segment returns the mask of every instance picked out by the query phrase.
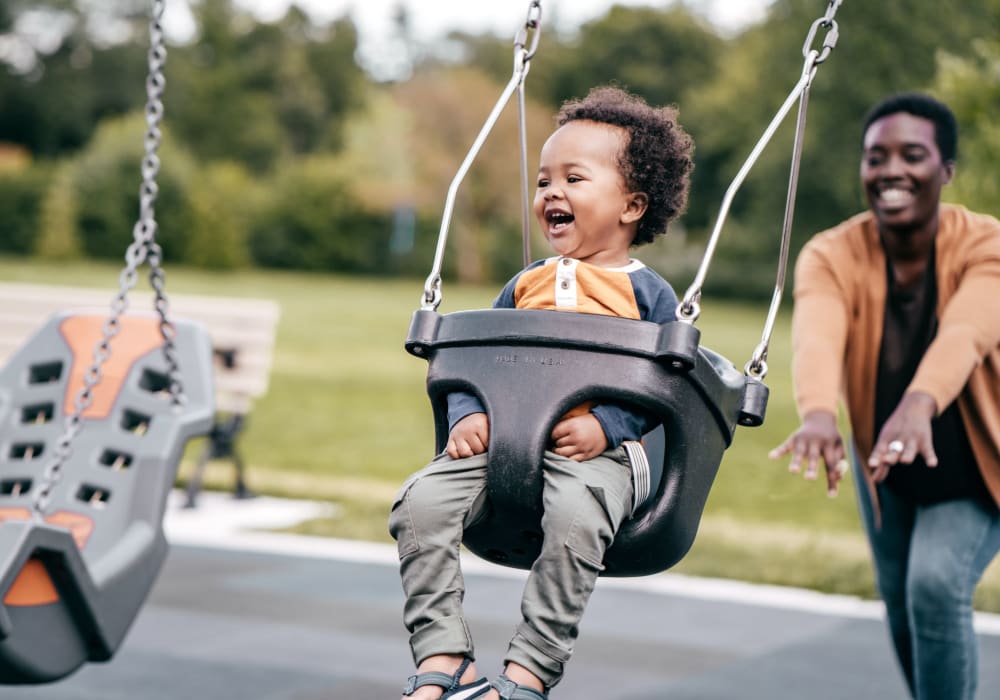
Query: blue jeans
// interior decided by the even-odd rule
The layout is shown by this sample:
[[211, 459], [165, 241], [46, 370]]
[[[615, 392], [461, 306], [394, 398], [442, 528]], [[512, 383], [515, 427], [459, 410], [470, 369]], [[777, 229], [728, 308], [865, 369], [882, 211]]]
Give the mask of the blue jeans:
[[901, 498], [888, 488], [878, 487], [882, 528], [876, 529], [870, 495], [865, 487], [861, 469], [856, 453], [853, 458], [859, 505], [872, 551], [877, 587], [886, 607], [889, 628], [897, 657], [912, 696], [920, 700], [974, 700], [978, 681], [978, 645], [972, 623], [974, 590], [986, 568], [1000, 549], [1000, 513], [995, 506], [970, 499], [953, 500], [922, 506]]

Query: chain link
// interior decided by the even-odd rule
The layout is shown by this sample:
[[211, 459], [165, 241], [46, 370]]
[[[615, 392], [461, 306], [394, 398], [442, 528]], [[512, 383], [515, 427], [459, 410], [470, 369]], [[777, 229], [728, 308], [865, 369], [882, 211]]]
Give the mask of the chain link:
[[164, 110], [162, 98], [166, 80], [163, 71], [166, 59], [166, 47], [161, 23], [166, 0], [153, 0], [149, 30], [150, 40], [146, 86], [147, 101], [145, 111], [147, 128], [144, 139], [144, 156], [141, 163], [140, 212], [133, 230], [133, 241], [124, 253], [126, 263], [119, 276], [119, 290], [110, 303], [111, 313], [102, 326], [102, 338], [94, 348], [93, 363], [84, 373], [84, 386], [74, 398], [73, 411], [65, 420], [63, 433], [54, 447], [52, 459], [43, 471], [43, 477], [33, 501], [34, 517], [41, 520], [50, 502], [53, 489], [62, 477], [65, 463], [71, 455], [73, 442], [83, 427], [83, 415], [93, 402], [93, 390], [101, 382], [103, 365], [111, 355], [111, 341], [120, 333], [122, 317], [128, 309], [128, 292], [136, 286], [139, 268], [145, 261], [150, 267], [149, 279], [155, 295], [154, 305], [159, 317], [159, 329], [164, 341], [162, 351], [168, 367], [169, 389], [173, 405], [180, 405], [184, 401], [175, 341], [176, 330], [169, 318], [169, 305], [164, 288], [165, 278], [163, 270], [161, 249], [155, 240], [156, 231], [155, 204], [158, 193], [157, 177], [160, 169], [158, 151], [161, 140], [160, 124]]
[[[844, 0], [830, 0], [825, 14], [813, 22], [803, 45], [802, 53], [804, 58], [809, 59], [814, 67], [824, 62], [836, 46], [839, 38], [839, 26], [834, 18], [843, 1]], [[810, 56], [818, 32], [821, 27], [827, 31], [819, 51], [815, 55]]]
[[529, 6], [526, 20], [515, 36], [514, 43], [515, 51], [516, 69], [533, 58], [537, 50], [541, 34], [541, 27], [542, 9], [540, 0], [532, 0]]

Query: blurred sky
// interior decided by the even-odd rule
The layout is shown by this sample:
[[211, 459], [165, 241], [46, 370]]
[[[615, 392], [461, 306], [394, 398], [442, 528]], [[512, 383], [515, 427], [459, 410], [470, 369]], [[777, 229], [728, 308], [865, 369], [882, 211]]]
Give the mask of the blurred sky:
[[[400, 2], [409, 9], [412, 32], [419, 41], [430, 42], [456, 29], [477, 33], [488, 31], [512, 38], [527, 17], [529, 0], [297, 0], [298, 5], [319, 21], [326, 21], [349, 13], [359, 28], [359, 60], [376, 73], [387, 68], [385, 58], [391, 50], [392, 20], [393, 10]], [[603, 15], [614, 5], [668, 7], [674, 0], [542, 0], [542, 40], [548, 22], [554, 22], [561, 32], [571, 31], [582, 23]], [[761, 18], [773, 0], [687, 0], [688, 6], [705, 16], [723, 32], [733, 32]], [[177, 40], [189, 37], [195, 26], [185, 2], [169, 2], [167, 6], [166, 28]], [[264, 21], [281, 18], [292, 0], [235, 0], [236, 4], [251, 10]]]

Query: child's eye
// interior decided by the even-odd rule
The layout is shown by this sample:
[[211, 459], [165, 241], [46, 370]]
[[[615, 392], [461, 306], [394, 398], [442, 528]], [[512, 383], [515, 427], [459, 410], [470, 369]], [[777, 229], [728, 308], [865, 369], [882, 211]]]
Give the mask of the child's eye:
[[581, 177], [573, 175], [571, 175], [566, 178], [569, 183], [574, 183], [579, 182], [583, 179]]
[[549, 182], [547, 179], [539, 179], [537, 183], [537, 187], [540, 188], [548, 186]]

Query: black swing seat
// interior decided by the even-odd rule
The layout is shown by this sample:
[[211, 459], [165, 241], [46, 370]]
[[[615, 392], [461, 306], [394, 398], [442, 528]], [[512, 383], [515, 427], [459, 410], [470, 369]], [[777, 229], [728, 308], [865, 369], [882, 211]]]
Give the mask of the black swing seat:
[[155, 581], [168, 547], [161, 527], [165, 506], [186, 441], [211, 429], [213, 414], [211, 348], [207, 332], [198, 324], [179, 320], [174, 323], [176, 355], [186, 401], [175, 406], [169, 394], [169, 371], [163, 353], [157, 316], [123, 315], [100, 381], [93, 389], [94, 402], [83, 416], [82, 425], [41, 516], [33, 507], [54, 449], [64, 432], [64, 416], [71, 414], [84, 372], [92, 363], [94, 345], [100, 339], [104, 315], [60, 314], [53, 317], [0, 369], [0, 684], [44, 683], [66, 676], [88, 661], [107, 661], [115, 653]]
[[731, 444], [736, 425], [753, 426], [762, 424], [769, 390], [762, 382], [743, 374], [720, 355], [699, 346], [700, 333], [693, 325], [680, 322], [660, 324], [612, 317], [554, 311], [491, 309], [443, 314], [419, 309], [413, 316], [405, 346], [410, 353], [428, 360], [427, 388], [434, 414], [438, 454], [447, 445], [447, 394], [460, 389], [478, 395], [490, 418], [487, 488], [491, 505], [486, 516], [466, 530], [463, 544], [485, 560], [527, 570], [541, 550], [541, 462], [552, 427], [571, 408], [589, 400], [620, 402], [644, 408], [662, 421], [662, 437], [651, 434], [643, 439], [653, 470], [651, 495], [621, 527], [605, 558], [603, 576], [640, 576], [664, 571], [680, 561], [692, 545], [703, 509], [725, 449]]

